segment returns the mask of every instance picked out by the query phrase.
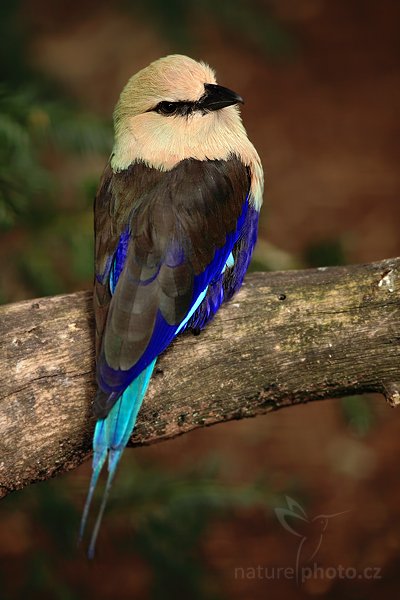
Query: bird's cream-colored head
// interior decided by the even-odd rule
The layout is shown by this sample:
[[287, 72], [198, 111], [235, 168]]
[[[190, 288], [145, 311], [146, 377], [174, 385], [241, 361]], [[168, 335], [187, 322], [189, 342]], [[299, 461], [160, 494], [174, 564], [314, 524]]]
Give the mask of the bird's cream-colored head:
[[182, 55], [170, 55], [154, 62], [131, 77], [122, 92], [115, 111], [115, 126], [123, 125], [125, 120], [141, 115], [154, 116], [148, 114], [161, 102], [198, 101], [205, 93], [204, 83], [216, 84], [214, 71], [205, 64]]
[[115, 143], [112, 160], [112, 166], [115, 171], [125, 169], [136, 160], [141, 160], [154, 167], [165, 170], [171, 169], [180, 161], [187, 158], [204, 159], [226, 159], [231, 153], [241, 156], [246, 164], [259, 160], [257, 153], [248, 139], [240, 117], [238, 103], [243, 102], [240, 96], [227, 88], [217, 85], [214, 71], [207, 65], [182, 55], [170, 55], [154, 62], [136, 74], [130, 79], [122, 92], [114, 113], [115, 135]]

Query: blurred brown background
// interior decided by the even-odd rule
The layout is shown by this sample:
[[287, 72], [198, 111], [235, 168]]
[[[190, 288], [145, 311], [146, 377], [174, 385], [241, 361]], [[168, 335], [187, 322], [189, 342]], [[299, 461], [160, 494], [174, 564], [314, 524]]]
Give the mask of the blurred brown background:
[[[100, 174], [112, 146], [111, 114], [121, 89], [131, 75], [161, 55], [179, 51], [205, 61], [216, 69], [219, 82], [239, 92], [246, 99], [242, 117], [266, 170], [266, 192], [254, 269], [272, 269], [371, 261], [400, 254], [399, 104], [400, 4], [394, 0], [300, 0], [145, 0], [95, 1], [3, 0], [0, 15], [1, 83], [0, 92], [0, 253], [1, 267], [0, 300], [4, 303], [31, 297], [90, 288], [92, 275], [92, 201]], [[90, 464], [55, 480], [30, 487], [3, 500], [0, 509], [0, 598], [181, 598], [217, 599], [306, 598], [371, 598], [394, 596], [399, 589], [400, 519], [400, 487], [398, 463], [400, 415], [388, 408], [381, 397], [356, 397], [288, 409], [274, 414], [194, 432], [167, 443], [126, 452], [99, 539], [96, 561], [90, 565], [76, 545], [79, 518], [89, 480]], [[295, 568], [297, 555], [300, 569], [316, 565], [323, 569], [300, 583], [282, 569]], [[291, 503], [290, 530], [280, 524], [274, 509], [287, 507]], [[345, 512], [327, 519], [314, 517]]]

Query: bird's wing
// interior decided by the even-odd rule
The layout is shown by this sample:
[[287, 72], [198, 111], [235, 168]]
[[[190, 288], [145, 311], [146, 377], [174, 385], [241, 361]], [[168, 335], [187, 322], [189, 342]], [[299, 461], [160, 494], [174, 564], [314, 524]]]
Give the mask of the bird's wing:
[[223, 270], [229, 256], [237, 241], [248, 211], [249, 171], [237, 157], [226, 160], [200, 161], [190, 159], [180, 162], [174, 169], [164, 172], [137, 162], [125, 171], [114, 173], [110, 168], [106, 169], [95, 204], [96, 252], [95, 308], [97, 345], [97, 375], [99, 390], [96, 400], [97, 415], [104, 417], [127, 385], [165, 349], [186, 321], [197, 304], [204, 296], [208, 286]]

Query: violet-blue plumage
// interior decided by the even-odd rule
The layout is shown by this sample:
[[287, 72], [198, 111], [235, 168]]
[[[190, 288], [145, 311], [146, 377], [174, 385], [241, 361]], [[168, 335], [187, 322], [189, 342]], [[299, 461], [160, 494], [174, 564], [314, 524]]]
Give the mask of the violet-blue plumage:
[[130, 238], [130, 231], [127, 227], [120, 237], [117, 248], [115, 254], [112, 258], [112, 269], [110, 275], [110, 290], [112, 294], [113, 294], [119, 278], [123, 269], [126, 260]]
[[108, 457], [108, 476], [104, 495], [90, 544], [89, 555], [93, 557], [95, 544], [107, 498], [119, 459], [132, 431], [158, 357], [178, 334], [187, 329], [201, 330], [223, 304], [241, 287], [256, 239], [259, 208], [262, 202], [263, 175], [258, 155], [246, 134], [236, 105], [243, 101], [238, 94], [217, 84], [212, 69], [185, 56], [174, 55], [154, 62], [131, 79], [123, 91], [115, 111], [115, 144], [110, 161], [104, 172], [95, 203], [96, 270], [94, 300], [96, 327], [96, 357], [98, 390], [95, 401], [95, 413], [98, 419], [93, 440], [93, 472], [81, 524], [82, 536], [99, 473]]

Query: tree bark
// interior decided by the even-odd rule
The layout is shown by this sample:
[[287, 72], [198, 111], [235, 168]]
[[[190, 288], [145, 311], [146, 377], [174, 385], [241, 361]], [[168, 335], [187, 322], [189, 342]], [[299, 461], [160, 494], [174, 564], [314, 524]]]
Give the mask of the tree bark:
[[[400, 259], [391, 259], [372, 264], [285, 272], [250, 274], [238, 295], [220, 310], [213, 323], [197, 337], [188, 333], [179, 337], [159, 359], [132, 438], [133, 445], [151, 443], [170, 438], [198, 427], [251, 416], [307, 401], [371, 392], [382, 392], [393, 406], [400, 403]], [[0, 307], [0, 496], [34, 482], [78, 466], [90, 452], [94, 421], [91, 415], [91, 405], [95, 390], [94, 370], [93, 311], [90, 291], [23, 302]]]

